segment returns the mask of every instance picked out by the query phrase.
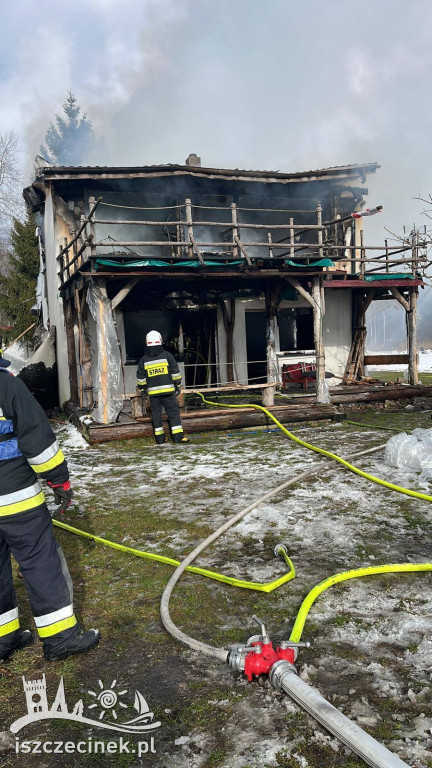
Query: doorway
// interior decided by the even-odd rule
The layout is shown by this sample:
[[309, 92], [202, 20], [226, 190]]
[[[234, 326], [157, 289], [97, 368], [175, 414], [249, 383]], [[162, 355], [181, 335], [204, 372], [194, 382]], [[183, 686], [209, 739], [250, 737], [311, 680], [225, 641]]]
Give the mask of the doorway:
[[246, 325], [246, 342], [248, 366], [248, 382], [251, 384], [261, 383], [267, 379], [266, 348], [266, 328], [267, 324], [266, 313], [263, 311], [246, 311], [245, 315]]

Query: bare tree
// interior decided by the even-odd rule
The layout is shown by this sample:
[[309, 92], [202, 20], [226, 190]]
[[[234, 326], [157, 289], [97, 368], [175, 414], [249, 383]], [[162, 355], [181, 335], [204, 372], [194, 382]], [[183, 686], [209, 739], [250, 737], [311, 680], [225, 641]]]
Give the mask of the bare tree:
[[21, 219], [24, 212], [24, 207], [22, 197], [22, 173], [19, 161], [19, 149], [17, 136], [14, 131], [9, 131], [0, 135], [0, 238], [6, 237], [12, 222], [13, 218]]

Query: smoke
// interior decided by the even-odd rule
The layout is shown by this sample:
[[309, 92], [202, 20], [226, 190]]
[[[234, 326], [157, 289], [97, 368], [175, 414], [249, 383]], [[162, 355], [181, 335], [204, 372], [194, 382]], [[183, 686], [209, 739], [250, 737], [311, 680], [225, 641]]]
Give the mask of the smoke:
[[196, 152], [207, 166], [294, 171], [359, 162], [378, 161], [383, 167], [368, 180], [370, 205], [384, 204], [384, 213], [367, 222], [367, 240], [372, 243], [385, 237], [384, 227], [400, 233], [403, 224], [421, 223], [421, 207], [412, 197], [432, 191], [432, 170], [428, 161], [431, 126], [429, 86], [432, 52], [432, 6], [429, 1], [366, 0], [360, 5], [353, 0], [333, 0], [332, 4], [306, 0], [297, 4], [271, 0], [263, 6], [262, 0], [123, 0], [94, 0], [60, 4], [54, 0], [24, 0], [10, 7], [2, 20], [0, 55], [1, 132], [14, 129], [19, 133], [29, 169], [47, 128], [71, 87], [106, 149], [94, 162], [133, 165], [183, 161], [190, 152]]
[[0, 99], [4, 108], [0, 120], [0, 133], [15, 128], [23, 145], [25, 166], [30, 169], [49, 124], [60, 110], [70, 87], [88, 116], [98, 137], [103, 137], [108, 150], [97, 162], [115, 162], [116, 147], [110, 146], [110, 130], [114, 116], [134, 99], [138, 91], [154, 80], [162, 81], [173, 66], [166, 44], [177, 25], [183, 23], [187, 16], [188, 0], [125, 0], [121, 4], [112, 0], [95, 0], [90, 4], [82, 0], [60, 5], [54, 0], [24, 0], [3, 19], [0, 60]]

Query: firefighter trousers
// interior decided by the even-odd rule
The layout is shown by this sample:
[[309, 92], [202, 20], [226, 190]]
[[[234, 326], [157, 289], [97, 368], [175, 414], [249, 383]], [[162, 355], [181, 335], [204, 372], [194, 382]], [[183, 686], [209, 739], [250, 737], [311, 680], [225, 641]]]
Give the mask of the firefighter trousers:
[[19, 565], [29, 597], [32, 611], [39, 636], [43, 642], [45, 650], [50, 650], [75, 636], [79, 630], [73, 611], [72, 583], [62, 550], [54, 538], [52, 521], [46, 504], [36, 509], [4, 520], [0, 519], [0, 659], [3, 651], [13, 647], [20, 632], [17, 603], [13, 582], [10, 554], [12, 554]]
[[162, 421], [162, 408], [166, 412], [169, 422], [171, 435], [173, 442], [181, 442], [184, 435], [180, 414], [178, 402], [174, 393], [167, 395], [154, 395], [150, 396], [150, 404], [152, 420], [156, 443], [165, 443], [165, 436]]

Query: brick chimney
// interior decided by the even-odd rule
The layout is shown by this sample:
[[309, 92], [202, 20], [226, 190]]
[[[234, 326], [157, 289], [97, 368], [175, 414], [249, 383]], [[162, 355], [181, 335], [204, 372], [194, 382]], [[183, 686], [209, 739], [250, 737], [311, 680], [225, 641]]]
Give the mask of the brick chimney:
[[197, 154], [191, 153], [188, 157], [185, 162], [186, 165], [189, 166], [197, 167], [201, 167], [201, 158], [196, 155]]

